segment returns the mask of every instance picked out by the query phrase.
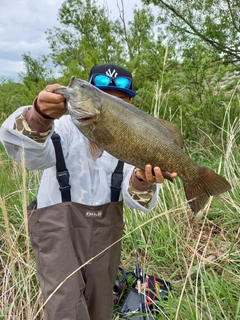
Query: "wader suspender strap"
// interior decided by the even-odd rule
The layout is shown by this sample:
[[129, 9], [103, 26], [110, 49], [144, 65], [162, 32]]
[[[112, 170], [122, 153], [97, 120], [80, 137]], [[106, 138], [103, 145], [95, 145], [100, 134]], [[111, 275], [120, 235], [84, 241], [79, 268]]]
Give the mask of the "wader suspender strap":
[[[70, 190], [71, 186], [69, 184], [69, 173], [66, 167], [66, 166], [63, 154], [60, 140], [60, 136], [56, 133], [54, 131], [51, 138], [54, 146], [56, 157], [56, 161], [57, 179], [59, 183], [60, 188], [59, 189], [61, 193], [62, 198], [62, 202], [72, 201], [71, 200], [71, 195]], [[111, 182], [111, 202], [118, 202], [120, 194], [122, 181], [123, 179], [123, 172], [124, 162], [120, 160], [119, 160], [116, 168], [112, 175]]]
[[60, 136], [56, 133], [54, 131], [51, 138], [54, 146], [56, 158], [56, 163], [57, 179], [59, 183], [60, 188], [59, 189], [61, 193], [62, 198], [62, 202], [72, 201], [71, 200], [71, 195], [70, 191], [71, 187], [69, 184], [69, 173], [66, 167], [61, 145]]
[[116, 168], [112, 175], [111, 180], [111, 202], [117, 202], [119, 199], [123, 177], [123, 172], [124, 162], [120, 160], [119, 160]]

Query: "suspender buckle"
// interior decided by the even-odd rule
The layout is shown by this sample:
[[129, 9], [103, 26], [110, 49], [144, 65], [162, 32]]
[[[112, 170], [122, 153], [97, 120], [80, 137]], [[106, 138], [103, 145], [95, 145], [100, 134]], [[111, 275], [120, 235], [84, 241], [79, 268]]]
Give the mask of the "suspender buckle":
[[57, 172], [57, 179], [59, 183], [60, 187], [59, 189], [62, 190], [66, 188], [70, 188], [69, 182], [69, 178], [70, 176], [68, 170], [64, 170], [64, 171]]

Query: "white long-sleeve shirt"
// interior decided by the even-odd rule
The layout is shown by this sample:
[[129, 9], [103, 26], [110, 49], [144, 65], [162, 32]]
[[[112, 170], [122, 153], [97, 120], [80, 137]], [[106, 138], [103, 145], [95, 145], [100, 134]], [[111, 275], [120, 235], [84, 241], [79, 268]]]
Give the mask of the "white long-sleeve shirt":
[[[92, 158], [89, 151], [88, 141], [75, 126], [72, 122], [70, 116], [66, 115], [54, 121], [54, 131], [60, 135], [63, 152], [65, 160], [70, 176], [71, 194], [71, 198], [73, 202], [94, 206], [101, 205], [110, 202], [110, 193], [111, 177], [119, 160], [104, 151], [102, 156], [95, 161]], [[23, 158], [27, 169], [34, 170], [38, 169], [44, 170], [37, 197], [38, 207], [39, 208], [61, 203], [61, 196], [58, 182], [56, 178], [56, 160], [54, 148], [51, 139], [51, 135], [49, 135], [44, 143], [37, 142], [13, 129], [16, 117], [23, 112], [26, 107], [22, 107], [18, 109], [5, 121], [0, 129], [0, 139], [10, 157], [20, 164]], [[160, 185], [158, 184], [155, 192], [147, 208], [140, 205], [137, 201], [133, 200], [128, 192], [129, 182], [134, 166], [124, 163], [124, 173], [120, 200], [123, 199], [128, 206], [144, 211], [150, 211], [156, 204]]]

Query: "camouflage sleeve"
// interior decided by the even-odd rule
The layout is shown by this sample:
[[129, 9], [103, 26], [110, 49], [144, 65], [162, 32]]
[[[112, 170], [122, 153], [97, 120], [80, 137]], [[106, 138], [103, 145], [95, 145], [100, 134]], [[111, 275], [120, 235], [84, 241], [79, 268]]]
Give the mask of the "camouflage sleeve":
[[31, 108], [31, 107], [24, 109], [23, 113], [16, 117], [14, 124], [14, 129], [26, 136], [27, 136], [37, 142], [41, 143], [45, 142], [46, 139], [49, 134], [51, 133], [52, 129], [52, 128], [44, 132], [41, 132], [41, 133], [31, 129], [26, 119], [26, 114]]
[[156, 191], [156, 184], [152, 184], [145, 181], [141, 181], [136, 177], [134, 173], [133, 173], [129, 182], [128, 193], [129, 191], [130, 196], [142, 206], [144, 207], [148, 207], [148, 205], [151, 200], [153, 196]]

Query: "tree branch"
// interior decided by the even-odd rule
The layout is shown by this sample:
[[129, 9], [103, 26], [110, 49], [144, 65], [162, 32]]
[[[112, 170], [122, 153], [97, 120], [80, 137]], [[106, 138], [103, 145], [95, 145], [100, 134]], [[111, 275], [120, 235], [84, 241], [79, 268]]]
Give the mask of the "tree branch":
[[240, 32], [240, 28], [237, 26], [234, 16], [232, 9], [232, 7], [229, 1], [230, 0], [226, 0], [230, 14], [232, 21], [233, 24], [235, 29], [238, 31], [236, 32]]
[[117, 8], [118, 6], [120, 20], [122, 21], [124, 35], [123, 37], [127, 44], [129, 54], [130, 58], [130, 60], [132, 60], [134, 59], [134, 55], [132, 51], [128, 36], [127, 31], [125, 18], [124, 9], [124, 4], [123, 0], [121, 0], [121, 9], [118, 4], [117, 2]]
[[[225, 46], [220, 43], [219, 42], [207, 37], [202, 33], [192, 24], [178, 11], [173, 7], [167, 3], [162, 0], [156, 0], [155, 3], [160, 3], [173, 13], [173, 14], [185, 23], [193, 32], [193, 34], [197, 36], [205, 42], [208, 43], [215, 48], [223, 52], [232, 56], [239, 61], [240, 61], [240, 51], [231, 49], [230, 47], [226, 46]], [[190, 33], [189, 31], [185, 29], [185, 32]], [[176, 28], [180, 29], [180, 28], [175, 26]]]

